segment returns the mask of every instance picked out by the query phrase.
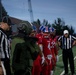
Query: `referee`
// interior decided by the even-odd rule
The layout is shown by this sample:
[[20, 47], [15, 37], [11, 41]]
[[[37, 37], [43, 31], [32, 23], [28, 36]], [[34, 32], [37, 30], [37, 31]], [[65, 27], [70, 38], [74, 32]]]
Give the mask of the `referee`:
[[75, 73], [74, 68], [74, 59], [73, 55], [72, 48], [75, 42], [76, 38], [74, 36], [70, 35], [69, 34], [68, 30], [64, 30], [63, 33], [64, 34], [60, 37], [59, 37], [58, 41], [60, 48], [61, 46], [62, 52], [62, 57], [64, 66], [65, 74], [63, 75], [68, 75], [68, 61], [70, 65], [71, 75], [74, 75], [74, 71]]
[[3, 20], [4, 21], [0, 23], [0, 59], [3, 64], [6, 71], [6, 75], [11, 75], [10, 64], [10, 57], [9, 59], [10, 55], [10, 49], [8, 37], [6, 32], [10, 30], [10, 21], [8, 17], [4, 17]]

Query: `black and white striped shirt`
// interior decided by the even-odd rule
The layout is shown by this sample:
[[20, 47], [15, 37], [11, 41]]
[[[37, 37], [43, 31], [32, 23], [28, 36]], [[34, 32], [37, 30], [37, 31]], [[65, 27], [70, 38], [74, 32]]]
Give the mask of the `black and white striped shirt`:
[[68, 38], [67, 38], [63, 36], [62, 36], [57, 40], [61, 42], [61, 48], [64, 49], [68, 49], [72, 48], [73, 41], [76, 40], [76, 37], [75, 37], [71, 35], [70, 34]]
[[9, 45], [9, 41], [7, 36], [4, 30], [0, 28], [0, 58], [2, 59], [9, 58], [10, 54], [9, 49], [10, 51], [9, 47], [10, 49]]

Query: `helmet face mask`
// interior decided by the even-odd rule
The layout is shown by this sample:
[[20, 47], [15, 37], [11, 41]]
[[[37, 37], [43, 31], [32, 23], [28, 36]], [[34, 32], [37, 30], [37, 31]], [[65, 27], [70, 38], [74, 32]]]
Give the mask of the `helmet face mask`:
[[51, 36], [55, 36], [56, 32], [56, 29], [55, 29], [51, 27], [49, 28], [50, 30], [50, 34]]
[[50, 33], [48, 32], [44, 32], [43, 34], [44, 38], [49, 38]]
[[43, 36], [45, 38], [49, 38], [49, 30], [48, 26], [46, 26], [42, 28]]
[[49, 38], [49, 34], [43, 34], [44, 39], [45, 38]]

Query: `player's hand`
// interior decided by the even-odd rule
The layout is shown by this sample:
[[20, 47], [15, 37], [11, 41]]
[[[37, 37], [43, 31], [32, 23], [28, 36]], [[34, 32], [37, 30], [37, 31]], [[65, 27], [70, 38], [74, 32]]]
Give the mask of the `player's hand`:
[[74, 41], [72, 45], [73, 46], [75, 46], [76, 45], [76, 41]]
[[42, 66], [47, 65], [48, 65], [48, 62], [45, 60], [43, 64], [42, 65]]
[[42, 65], [45, 61], [45, 58], [43, 54], [41, 63]]

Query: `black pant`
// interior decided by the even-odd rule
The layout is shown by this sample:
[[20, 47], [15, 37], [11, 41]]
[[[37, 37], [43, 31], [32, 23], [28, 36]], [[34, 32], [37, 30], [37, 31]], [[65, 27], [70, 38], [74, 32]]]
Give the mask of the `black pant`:
[[19, 70], [19, 71], [14, 72], [14, 75], [33, 75], [29, 72], [27, 72], [23, 70]]
[[6, 72], [6, 75], [11, 75], [10, 63], [10, 60], [6, 58], [1, 60], [3, 61]]
[[74, 72], [74, 59], [72, 49], [65, 49], [67, 50], [64, 49], [62, 53], [63, 54], [62, 59], [63, 57], [63, 61], [65, 73], [68, 73], [68, 61], [69, 61], [71, 73], [73, 74]]

